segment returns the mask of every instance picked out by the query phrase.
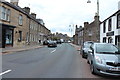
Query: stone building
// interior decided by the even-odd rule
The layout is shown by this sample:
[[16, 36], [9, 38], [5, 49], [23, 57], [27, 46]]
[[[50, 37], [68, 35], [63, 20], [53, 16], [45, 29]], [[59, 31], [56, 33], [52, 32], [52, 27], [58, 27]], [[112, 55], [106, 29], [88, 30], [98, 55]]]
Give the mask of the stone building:
[[74, 38], [74, 44], [78, 45], [82, 45], [83, 43], [83, 32], [84, 28], [82, 26], [78, 27], [77, 28], [77, 24], [76, 26]]
[[[7, 47], [11, 46], [12, 47], [18, 47], [23, 46], [29, 44], [37, 44], [39, 40], [40, 39], [42, 38], [38, 36], [41, 34], [39, 34], [41, 31], [42, 36], [43, 37], [47, 37], [43, 35], [48, 35], [50, 32], [51, 31], [44, 26], [46, 25], [42, 25], [36, 18], [36, 14], [32, 13], [31, 15], [30, 12], [30, 8], [28, 7], [22, 8], [18, 6], [18, 0], [11, 0], [10, 3], [3, 0], [1, 0], [0, 3], [0, 26], [1, 24], [0, 29], [0, 38], [1, 36], [0, 43], [0, 47], [4, 48]], [[39, 31], [37, 30], [41, 30]]]
[[100, 42], [100, 30], [99, 23], [100, 25], [99, 17], [100, 16], [96, 15], [95, 14], [94, 21], [90, 23], [86, 22], [84, 22], [84, 32], [83, 33], [84, 37], [82, 38], [84, 38], [84, 42], [87, 41], [89, 41]]

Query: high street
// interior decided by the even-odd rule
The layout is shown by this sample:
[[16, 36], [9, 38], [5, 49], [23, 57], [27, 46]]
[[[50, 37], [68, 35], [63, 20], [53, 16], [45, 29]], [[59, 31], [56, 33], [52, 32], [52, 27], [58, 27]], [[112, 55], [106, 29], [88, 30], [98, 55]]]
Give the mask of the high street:
[[93, 75], [92, 75], [90, 71], [89, 66], [86, 61], [86, 60], [82, 58], [79, 52], [71, 45], [67, 43], [62, 43], [64, 44], [59, 44], [58, 47], [54, 48], [48, 48], [47, 46], [42, 48], [38, 48], [33, 50], [33, 49], [31, 50], [18, 52], [7, 54], [3, 54], [3, 62], [2, 69], [3, 74], [1, 74], [3, 78], [102, 78], [101, 76]]

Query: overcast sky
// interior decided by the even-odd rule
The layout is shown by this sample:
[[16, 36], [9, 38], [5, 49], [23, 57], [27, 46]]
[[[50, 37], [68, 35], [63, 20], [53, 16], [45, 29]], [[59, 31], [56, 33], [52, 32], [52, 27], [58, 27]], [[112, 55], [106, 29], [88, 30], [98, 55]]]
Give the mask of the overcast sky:
[[[76, 25], [77, 24], [79, 26], [83, 26], [84, 21], [85, 22], [89, 22], [89, 23], [93, 21], [94, 20], [94, 16], [97, 11], [97, 0], [91, 0], [91, 3], [88, 4], [87, 1], [89, 0], [19, 0], [19, 6], [23, 8], [24, 7], [29, 7], [31, 8], [31, 12], [32, 12], [37, 14], [37, 18], [40, 18], [44, 20], [45, 24], [45, 26], [53, 32], [57, 32], [65, 34], [69, 34], [67, 35], [71, 36], [70, 28], [74, 29], [72, 28], [74, 27], [69, 27], [69, 25], [74, 25], [72, 24]], [[99, 0], [100, 8], [100, 12], [99, 10], [100, 16], [100, 20], [102, 21], [114, 13], [118, 10], [118, 1], [120, 1], [120, 0]], [[10, 2], [10, 0], [5, 0], [8, 1]], [[75, 27], [74, 28], [75, 30]]]

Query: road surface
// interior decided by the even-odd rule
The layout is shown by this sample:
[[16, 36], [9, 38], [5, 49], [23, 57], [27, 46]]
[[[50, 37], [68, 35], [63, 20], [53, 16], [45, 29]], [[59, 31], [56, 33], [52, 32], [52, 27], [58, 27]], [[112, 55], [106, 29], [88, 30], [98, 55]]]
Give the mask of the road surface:
[[89, 68], [89, 64], [87, 64], [86, 60], [82, 58], [79, 52], [74, 47], [67, 43], [62, 43], [64, 44], [59, 44], [58, 47], [54, 48], [48, 48], [47, 46], [42, 48], [30, 50], [28, 51], [23, 51], [14, 53], [6, 54], [3, 55], [3, 59], [2, 72], [4, 72], [0, 74], [4, 78], [102, 78], [101, 76], [93, 75], [91, 73]]

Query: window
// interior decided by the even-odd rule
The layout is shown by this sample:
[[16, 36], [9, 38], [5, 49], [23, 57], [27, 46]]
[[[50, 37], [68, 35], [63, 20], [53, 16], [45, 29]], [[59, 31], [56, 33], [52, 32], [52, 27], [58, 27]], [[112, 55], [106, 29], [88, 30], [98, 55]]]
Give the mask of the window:
[[118, 14], [117, 17], [117, 28], [120, 28], [120, 14]]
[[19, 31], [19, 37], [18, 42], [21, 42], [22, 40], [22, 31]]
[[112, 27], [112, 19], [109, 19], [108, 24], [108, 31], [111, 31]]
[[0, 6], [0, 19], [2, 19], [2, 6]]
[[6, 20], [9, 21], [10, 19], [10, 10], [8, 8], [6, 16]]
[[109, 37], [108, 39], [108, 43], [112, 43], [113, 41], [112, 37]]
[[110, 55], [110, 53], [113, 54], [117, 51], [119, 50], [113, 45], [111, 44], [96, 44], [96, 51], [97, 53], [101, 53], [101, 55], [104, 51], [104, 55], [106, 51], [107, 53], [106, 54], [108, 54], [109, 53]]
[[115, 45], [117, 45], [120, 49], [120, 35], [118, 36], [116, 36], [115, 39]]
[[3, 15], [0, 15], [1, 17], [0, 18], [3, 20], [10, 21], [10, 9], [4, 8], [6, 7], [1, 7], [2, 9], [1, 10], [1, 14]]
[[103, 38], [103, 43], [106, 43], [106, 37]]
[[19, 25], [22, 25], [23, 23], [23, 16], [21, 15], [19, 15]]
[[2, 19], [5, 20], [6, 16], [6, 8], [4, 7], [2, 7]]
[[13, 33], [12, 30], [6, 30], [6, 37], [5, 35], [6, 39], [5, 37], [6, 41], [6, 44], [12, 44], [12, 39], [13, 35], [12, 37]]
[[103, 33], [107, 32], [106, 31], [106, 22], [104, 22], [103, 25]]

